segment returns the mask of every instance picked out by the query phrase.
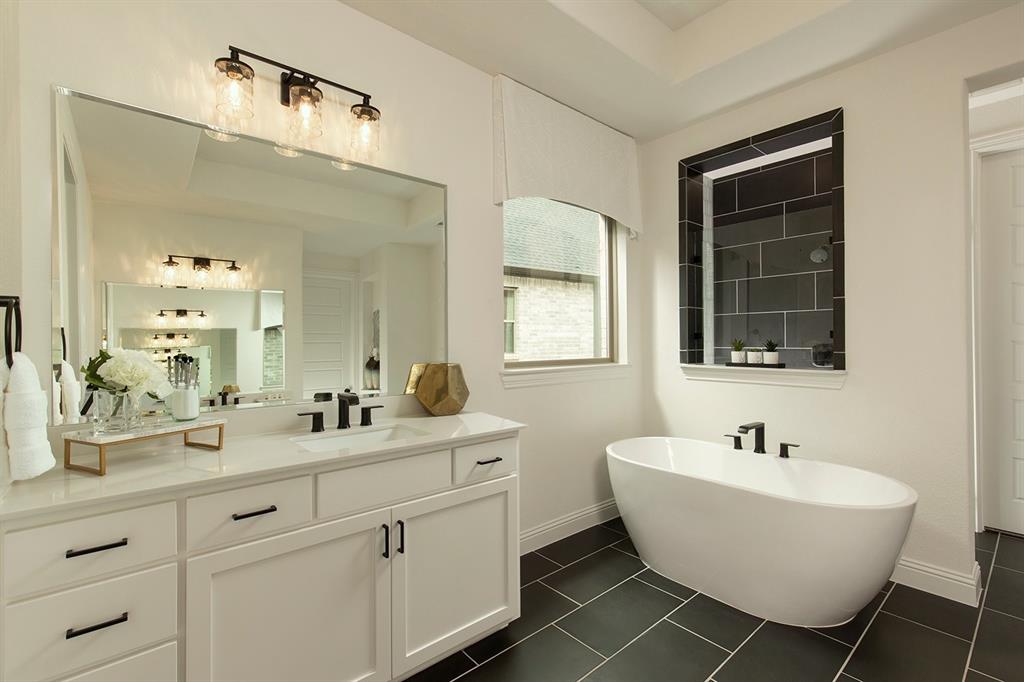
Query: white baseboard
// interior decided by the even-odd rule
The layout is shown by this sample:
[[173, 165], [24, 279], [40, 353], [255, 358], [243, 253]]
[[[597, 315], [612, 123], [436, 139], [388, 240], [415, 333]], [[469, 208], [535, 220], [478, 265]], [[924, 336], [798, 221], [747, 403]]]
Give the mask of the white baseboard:
[[603, 522], [614, 518], [619, 515], [614, 499], [609, 499], [586, 508], [579, 510], [526, 530], [520, 533], [520, 554], [528, 553], [580, 531]]
[[975, 607], [978, 606], [982, 588], [980, 566], [975, 561], [971, 575], [952, 571], [924, 562], [902, 557], [892, 575], [892, 581]]

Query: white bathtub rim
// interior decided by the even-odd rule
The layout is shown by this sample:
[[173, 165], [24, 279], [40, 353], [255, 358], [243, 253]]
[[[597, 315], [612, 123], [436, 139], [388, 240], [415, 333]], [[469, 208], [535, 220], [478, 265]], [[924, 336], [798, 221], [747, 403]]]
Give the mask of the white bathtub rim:
[[[615, 446], [629, 442], [644, 441], [648, 440], [661, 442], [674, 440], [705, 444], [724, 449], [720, 444], [691, 438], [660, 436], [642, 436], [618, 440], [606, 446], [606, 455], [627, 464], [637, 466], [671, 475], [680, 476], [784, 501], [825, 508], [849, 510], [888, 510], [915, 507], [918, 501], [918, 494], [912, 487], [901, 481], [869, 470], [842, 464], [793, 456], [790, 458], [810, 462], [815, 462], [833, 467], [867, 473], [889, 481], [898, 485], [906, 492], [907, 497], [898, 502], [878, 505], [866, 504], [840, 504], [817, 501], [791, 496], [777, 494], [760, 489], [688, 473], [684, 473], [638, 461], [614, 452]], [[762, 454], [744, 450], [740, 451], [731, 451], [729, 453], [755, 457], [780, 457], [772, 453]]]

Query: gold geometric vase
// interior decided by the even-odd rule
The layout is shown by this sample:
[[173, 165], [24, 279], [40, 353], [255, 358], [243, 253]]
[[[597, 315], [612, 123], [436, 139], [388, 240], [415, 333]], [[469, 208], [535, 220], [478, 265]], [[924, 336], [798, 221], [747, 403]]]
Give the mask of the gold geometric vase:
[[464, 408], [470, 395], [460, 363], [415, 363], [411, 367], [405, 393], [415, 395], [423, 407], [434, 416], [445, 416], [457, 414]]

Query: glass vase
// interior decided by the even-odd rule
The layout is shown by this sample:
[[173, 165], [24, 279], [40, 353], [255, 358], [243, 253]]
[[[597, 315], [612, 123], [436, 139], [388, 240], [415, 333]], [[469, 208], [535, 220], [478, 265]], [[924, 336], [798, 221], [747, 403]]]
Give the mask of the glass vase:
[[130, 394], [121, 392], [99, 391], [96, 398], [96, 410], [93, 421], [95, 433], [119, 433], [128, 432], [140, 428], [142, 424], [140, 402], [139, 398]]

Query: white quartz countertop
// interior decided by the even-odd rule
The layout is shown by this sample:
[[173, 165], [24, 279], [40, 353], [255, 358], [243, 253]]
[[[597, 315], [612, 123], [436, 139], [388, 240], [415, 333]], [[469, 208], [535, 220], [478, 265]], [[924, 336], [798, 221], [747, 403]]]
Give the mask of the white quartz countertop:
[[[312, 434], [306, 429], [288, 432], [230, 437], [231, 423], [225, 427], [225, 441], [223, 450], [213, 451], [187, 447], [173, 437], [109, 450], [107, 476], [99, 476], [63, 469], [60, 460], [53, 470], [35, 479], [13, 483], [0, 499], [0, 522], [32, 514], [61, 511], [97, 503], [172, 492], [208, 484], [238, 481], [276, 473], [288, 474], [323, 465], [342, 467], [386, 459], [409, 452], [452, 447], [462, 442], [511, 435], [526, 426], [521, 423], [483, 413], [470, 413], [444, 417], [381, 418], [371, 427], [356, 426], [348, 430], [326, 429], [324, 433]], [[313, 451], [301, 445], [302, 441], [383, 431], [404, 426], [398, 433], [404, 437], [377, 443]], [[91, 454], [87, 450], [75, 454], [84, 460]], [[194, 438], [202, 441], [201, 433]]]

